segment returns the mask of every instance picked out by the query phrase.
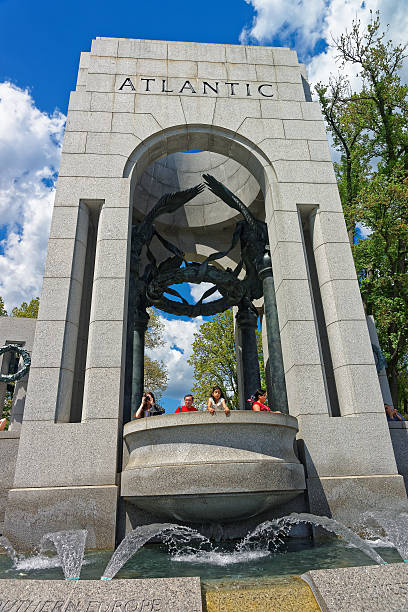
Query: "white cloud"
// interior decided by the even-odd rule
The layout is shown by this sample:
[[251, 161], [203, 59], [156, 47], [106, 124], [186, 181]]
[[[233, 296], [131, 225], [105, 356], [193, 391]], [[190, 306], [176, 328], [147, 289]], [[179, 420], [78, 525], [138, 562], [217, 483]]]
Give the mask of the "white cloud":
[[253, 40], [263, 43], [269, 43], [274, 39], [279, 38], [282, 45], [286, 45], [291, 38], [296, 37], [298, 49], [303, 53], [309, 53], [321, 36], [326, 12], [326, 0], [287, 0], [283, 2], [279, 0], [246, 0], [247, 4], [252, 4], [256, 13], [251, 26], [243, 29], [240, 36], [240, 41], [245, 44]]
[[192, 346], [194, 333], [198, 331], [200, 326], [203, 322], [202, 316], [186, 321], [175, 319], [170, 320], [160, 317], [164, 325], [164, 334], [163, 332], [164, 345], [146, 352], [151, 358], [161, 360], [165, 363], [168, 370], [169, 385], [165, 393], [166, 398], [174, 398], [181, 402], [186, 393], [190, 392], [193, 385], [193, 368], [187, 364], [187, 359], [192, 355]]
[[0, 294], [3, 298], [8, 309], [40, 294], [45, 256], [54, 195], [54, 180], [58, 169], [65, 118], [62, 114], [57, 112], [50, 116], [37, 109], [29, 91], [20, 89], [9, 82], [0, 83], [0, 235], [4, 236], [0, 244]]
[[[263, 44], [279, 39], [281, 45], [293, 46], [293, 40], [301, 61], [307, 62], [309, 79], [312, 84], [320, 81], [327, 82], [330, 74], [338, 72], [335, 57], [336, 53], [332, 47], [312, 57], [316, 42], [322, 40], [331, 46], [332, 40], [351, 27], [352, 21], [357, 17], [364, 27], [370, 20], [370, 11], [380, 10], [381, 21], [383, 29], [390, 25], [386, 35], [395, 43], [406, 42], [408, 27], [408, 15], [406, 0], [289, 0], [282, 2], [278, 0], [245, 0], [254, 7], [255, 14], [252, 25], [241, 32], [240, 41], [246, 43], [254, 41]], [[403, 79], [408, 80], [408, 66], [404, 66]], [[348, 66], [348, 77], [354, 77]]]
[[[193, 299], [197, 302], [206, 291], [215, 286], [211, 283], [204, 282], [197, 284], [189, 283], [190, 292]], [[210, 296], [204, 300], [204, 304], [221, 298], [222, 297], [218, 290]]]

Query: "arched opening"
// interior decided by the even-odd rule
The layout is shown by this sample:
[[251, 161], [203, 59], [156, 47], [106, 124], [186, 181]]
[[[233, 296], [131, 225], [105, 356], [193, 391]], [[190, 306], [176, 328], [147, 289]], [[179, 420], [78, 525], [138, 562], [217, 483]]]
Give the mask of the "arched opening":
[[[129, 158], [123, 175], [131, 177], [132, 233], [132, 250], [129, 284], [129, 307], [126, 380], [125, 385], [125, 422], [134, 415], [143, 390], [143, 340], [147, 322], [146, 307], [152, 305], [170, 314], [195, 317], [215, 314], [233, 306], [238, 310], [236, 320], [241, 346], [242, 399], [240, 407], [245, 407], [244, 401], [260, 384], [255, 333], [258, 317], [257, 309], [264, 307], [269, 324], [267, 329], [269, 361], [269, 368], [274, 367], [273, 386], [269, 393], [274, 406], [287, 413], [287, 402], [267, 229], [265, 222], [267, 207], [271, 208], [271, 189], [268, 182], [273, 176], [273, 170], [264, 155], [248, 141], [225, 130], [204, 126], [175, 127], [153, 136], [138, 147]], [[175, 286], [206, 283], [204, 293], [196, 303], [190, 304]], [[162, 198], [169, 193], [174, 195], [167, 202]], [[217, 290], [221, 296], [215, 299]]]

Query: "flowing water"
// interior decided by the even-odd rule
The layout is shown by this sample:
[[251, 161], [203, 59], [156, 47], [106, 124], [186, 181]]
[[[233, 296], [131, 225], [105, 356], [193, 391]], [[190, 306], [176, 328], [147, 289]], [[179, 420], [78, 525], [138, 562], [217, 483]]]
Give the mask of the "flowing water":
[[[182, 545], [193, 540], [197, 540], [199, 545], [198, 551], [203, 543], [210, 543], [210, 541], [195, 530], [190, 528], [169, 523], [158, 523], [154, 524], [141, 526], [135, 529], [126, 536], [116, 550], [104, 571], [101, 580], [105, 580], [112, 579], [126, 562], [147, 542], [153, 538], [162, 535], [164, 540], [169, 544], [169, 548], [177, 549], [176, 541], [180, 541]], [[198, 550], [192, 548], [190, 550]]]
[[[6, 549], [7, 555], [0, 555], [0, 578], [38, 578], [61, 579], [63, 569], [66, 579], [78, 579], [80, 572], [83, 579], [142, 578], [181, 576], [200, 576], [204, 582], [220, 583], [253, 580], [273, 580], [290, 575], [298, 575], [312, 569], [342, 567], [402, 561], [395, 548], [390, 547], [389, 540], [377, 537], [377, 542], [364, 540], [344, 526], [332, 519], [306, 514], [292, 514], [284, 518], [265, 522], [259, 525], [239, 542], [213, 542], [193, 529], [169, 523], [147, 525], [139, 527], [126, 536], [113, 555], [110, 551], [89, 552], [84, 556], [86, 531], [70, 531], [47, 534], [43, 539], [43, 545], [40, 554], [25, 557], [17, 554], [6, 538], [0, 538], [0, 546]], [[327, 543], [314, 543], [311, 539], [291, 540], [287, 538], [293, 525], [303, 521], [321, 527], [338, 535], [341, 539]], [[45, 551], [47, 541], [55, 546], [59, 556], [46, 556]], [[398, 550], [403, 553], [404, 543], [400, 543]], [[161, 544], [148, 543], [153, 538]]]
[[40, 550], [40, 554], [45, 552], [48, 549], [47, 542], [51, 542], [55, 548], [66, 580], [77, 580], [79, 579], [84, 557], [85, 545], [88, 532], [85, 530], [69, 530], [50, 533], [44, 535], [41, 541]]

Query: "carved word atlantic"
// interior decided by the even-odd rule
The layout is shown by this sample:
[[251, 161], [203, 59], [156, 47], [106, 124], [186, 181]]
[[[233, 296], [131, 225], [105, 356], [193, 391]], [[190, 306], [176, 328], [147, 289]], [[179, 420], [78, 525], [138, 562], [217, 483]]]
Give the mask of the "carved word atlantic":
[[[258, 94], [264, 97], [270, 98], [274, 96], [273, 90], [275, 85], [268, 83], [255, 84], [257, 83], [246, 83], [222, 81], [215, 81], [211, 82], [205, 81], [200, 82], [198, 86], [192, 84], [190, 80], [185, 80], [181, 87], [171, 88], [170, 87], [167, 79], [155, 78], [140, 78], [140, 90], [143, 92], [160, 93], [191, 94], [199, 94], [226, 95], [233, 96], [237, 95], [249, 97]], [[132, 92], [138, 90], [135, 86], [136, 80], [128, 77], [123, 82], [118, 89], [120, 91]]]

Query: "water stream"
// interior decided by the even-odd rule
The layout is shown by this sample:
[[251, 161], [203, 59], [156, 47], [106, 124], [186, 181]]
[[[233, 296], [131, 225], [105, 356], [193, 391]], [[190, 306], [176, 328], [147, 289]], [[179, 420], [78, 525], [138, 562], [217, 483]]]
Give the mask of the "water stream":
[[169, 523], [155, 523], [157, 524], [146, 525], [138, 527], [128, 534], [123, 540], [114, 553], [103, 574], [100, 580], [107, 580], [112, 579], [125, 563], [149, 540], [162, 534], [165, 541], [171, 545], [177, 539], [184, 543], [193, 540], [198, 540], [199, 544], [207, 543], [211, 544], [209, 540], [195, 530], [187, 527]]
[[19, 559], [19, 556], [9, 541], [5, 536], [1, 536], [0, 539], [0, 547], [4, 548], [5, 549], [8, 556], [12, 561], [15, 567]]
[[[111, 557], [102, 574], [102, 580], [111, 580], [140, 549], [153, 538], [157, 538], [167, 546], [168, 563], [175, 563], [173, 571], [177, 573], [176, 564], [185, 571], [186, 566], [201, 568], [200, 573], [208, 566], [210, 574], [217, 567], [236, 566], [239, 574], [244, 575], [261, 563], [277, 564], [293, 525], [303, 522], [322, 528], [337, 535], [345, 545], [351, 545], [379, 565], [387, 563], [374, 549], [373, 542], [362, 539], [355, 533], [334, 519], [305, 513], [294, 513], [285, 517], [263, 522], [237, 543], [229, 542], [220, 542], [214, 543], [194, 529], [170, 523], [162, 523], [140, 526], [126, 536]], [[17, 554], [10, 542], [4, 537], [0, 537], [0, 547], [4, 548], [13, 565], [13, 569], [21, 575], [34, 570], [40, 571], [55, 568], [62, 568], [66, 580], [78, 580], [84, 560], [84, 553], [87, 534], [86, 530], [72, 530], [46, 534], [42, 539], [40, 553], [34, 556], [26, 557]], [[370, 513], [370, 518], [380, 525], [403, 558], [408, 558], [408, 537], [404, 532], [401, 516], [396, 517], [378, 513]], [[139, 552], [138, 558], [131, 562], [136, 569], [140, 565], [140, 578], [145, 574]], [[51, 547], [57, 550], [57, 557], [50, 557], [43, 554]], [[107, 562], [106, 553], [103, 553], [104, 563]], [[309, 548], [314, 546], [310, 543]]]
[[51, 542], [55, 548], [66, 580], [77, 580], [79, 579], [84, 557], [85, 545], [88, 532], [85, 530], [68, 530], [58, 532], [48, 533], [43, 536], [40, 547], [40, 554], [44, 552], [48, 549], [47, 542]]

